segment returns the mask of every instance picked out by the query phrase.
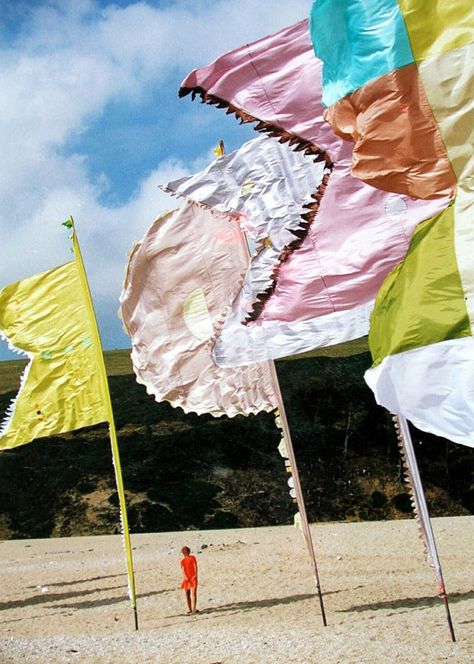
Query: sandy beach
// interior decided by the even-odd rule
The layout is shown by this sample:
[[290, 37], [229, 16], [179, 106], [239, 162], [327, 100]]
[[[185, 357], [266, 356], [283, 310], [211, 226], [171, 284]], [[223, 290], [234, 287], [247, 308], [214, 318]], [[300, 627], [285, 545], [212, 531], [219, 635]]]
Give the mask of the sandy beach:
[[[426, 562], [414, 520], [312, 525], [328, 623], [324, 628], [302, 533], [289, 526], [249, 529], [132, 535], [140, 631], [136, 632], [126, 589], [125, 561], [120, 536], [2, 541], [0, 640], [0, 663], [8, 663], [117, 662], [223, 664], [410, 662], [418, 664], [450, 661], [458, 663], [474, 662], [474, 580], [472, 552], [474, 517], [436, 518], [433, 522], [458, 642], [450, 642], [443, 604], [437, 597], [433, 572]], [[186, 616], [179, 569], [180, 548], [188, 544], [198, 558], [200, 578], [198, 614]]]

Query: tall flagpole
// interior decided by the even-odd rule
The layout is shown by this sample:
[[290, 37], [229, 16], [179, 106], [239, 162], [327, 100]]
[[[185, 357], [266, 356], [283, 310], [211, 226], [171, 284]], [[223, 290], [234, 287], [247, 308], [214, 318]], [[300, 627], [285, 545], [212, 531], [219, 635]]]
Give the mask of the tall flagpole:
[[107, 412], [112, 454], [119, 504], [123, 540], [126, 556], [129, 594], [134, 616], [135, 630], [138, 630], [138, 619], [136, 603], [136, 595], [131, 543], [128, 522], [125, 496], [121, 468], [120, 458], [113, 412], [101, 342], [92, 299], [85, 269], [74, 225], [74, 220], [71, 218], [63, 224], [72, 231], [73, 249], [78, 267], [94, 337], [93, 343], [96, 354], [96, 359]]
[[440, 598], [444, 603], [451, 640], [456, 642], [442, 571], [428, 509], [414, 450], [407, 419], [400, 415], [394, 415], [393, 419], [398, 436], [401, 456], [405, 466], [406, 474], [406, 479], [409, 485], [411, 499], [415, 516], [418, 522], [425, 547], [425, 551], [428, 562], [434, 569]]
[[279, 405], [278, 407], [279, 411], [284, 440], [294, 484], [295, 495], [301, 519], [301, 525], [312, 567], [316, 590], [319, 600], [322, 618], [324, 626], [327, 626], [325, 611], [317, 564], [314, 545], [306, 512], [304, 498], [302, 489], [287, 418], [274, 361], [269, 361], [268, 364], [272, 377]]
[[[307, 547], [313, 572], [317, 594], [319, 599], [323, 624], [327, 626], [326, 616], [322, 594], [314, 546], [306, 512], [304, 498], [299, 477], [298, 469], [295, 456], [284, 404], [274, 361], [268, 361], [267, 363], [272, 379], [273, 386], [277, 396], [278, 408], [284, 440], [294, 484], [295, 495], [301, 519], [301, 524], [304, 537]], [[250, 253], [247, 236], [239, 223], [238, 226], [249, 261], [250, 259]], [[214, 151], [219, 158], [225, 155], [225, 147], [222, 139], [218, 146]]]

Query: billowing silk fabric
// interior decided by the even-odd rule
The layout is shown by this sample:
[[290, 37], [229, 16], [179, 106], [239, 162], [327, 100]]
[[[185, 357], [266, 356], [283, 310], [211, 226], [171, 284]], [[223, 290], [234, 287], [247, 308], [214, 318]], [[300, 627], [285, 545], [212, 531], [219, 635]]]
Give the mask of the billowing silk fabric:
[[[307, 151], [310, 145], [315, 149], [305, 158], [309, 160], [320, 150], [324, 155], [325, 163], [334, 162], [327, 186], [320, 200], [319, 207], [300, 247], [287, 255], [278, 267], [275, 288], [266, 296], [257, 317], [244, 327], [240, 324], [248, 310], [249, 297], [255, 297], [255, 288], [246, 281], [246, 288], [234, 305], [218, 338], [215, 350], [216, 361], [222, 366], [287, 356], [360, 338], [367, 334], [369, 316], [377, 290], [386, 274], [405, 254], [415, 224], [446, 207], [448, 198], [429, 202], [414, 202], [411, 197], [385, 193], [351, 176], [352, 144], [336, 136], [324, 120], [321, 99], [321, 63], [314, 55], [309, 38], [307, 21], [303, 21], [274, 35], [220, 57], [213, 63], [190, 74], [183, 83], [181, 93], [197, 92], [212, 104], [219, 100], [244, 120], [259, 119], [257, 127], [286, 139], [291, 137]], [[271, 255], [271, 251], [264, 251], [258, 262]], [[235, 194], [230, 205], [235, 212]], [[225, 176], [227, 192], [228, 168]]]
[[[408, 418], [420, 428], [463, 444], [474, 446], [474, 343], [472, 335], [474, 320], [474, 238], [473, 209], [474, 194], [473, 95], [474, 83], [473, 4], [462, 0], [426, 3], [419, 0], [383, 0], [378, 6], [387, 19], [384, 29], [388, 36], [376, 54], [379, 62], [385, 58], [385, 65], [375, 73], [370, 67], [371, 28], [376, 34], [379, 15], [360, 17], [365, 3], [351, 0], [343, 5], [331, 0], [321, 0], [314, 3], [312, 21], [315, 50], [324, 60], [324, 73], [330, 107], [325, 115], [339, 134], [355, 141], [352, 172], [382, 188], [427, 198], [448, 193], [444, 161], [435, 159], [442, 144], [454, 178], [456, 195], [450, 207], [417, 228], [404, 261], [387, 277], [378, 294], [371, 322], [369, 344], [375, 365], [365, 374], [379, 404]], [[332, 42], [348, 32], [352, 43], [339, 45], [345, 57], [357, 64], [358, 81], [347, 81], [347, 69], [339, 68], [331, 48]], [[392, 17], [402, 16], [412, 52], [412, 62], [395, 64], [397, 50], [403, 41], [395, 37], [401, 24]], [[316, 26], [325, 18], [329, 26], [334, 15], [345, 24], [320, 35]], [[427, 124], [430, 112], [435, 130], [430, 130]]]
[[233, 306], [238, 311], [239, 323], [245, 321], [258, 297], [272, 282], [272, 274], [281, 254], [296, 238], [295, 232], [300, 228], [303, 214], [307, 211], [304, 206], [312, 203], [311, 195], [322, 179], [323, 165], [305, 157], [301, 152], [296, 152], [273, 138], [262, 136], [246, 143], [238, 150], [214, 161], [210, 166], [195, 175], [168, 183], [164, 189], [178, 196], [182, 196], [218, 210], [235, 215], [246, 232], [252, 256], [245, 280]]
[[375, 364], [364, 376], [379, 403], [395, 413], [401, 413], [421, 429], [466, 445], [474, 446], [474, 341], [456, 256], [455, 241], [454, 206], [423, 223], [416, 229], [405, 260], [387, 277], [378, 295], [371, 322], [369, 341]]
[[189, 201], [183, 208], [163, 215], [150, 228], [141, 242], [136, 244], [131, 254], [121, 298], [121, 314], [132, 343], [132, 364], [138, 380], [159, 401], [165, 400], [187, 412], [235, 415], [274, 409], [278, 403], [268, 365], [259, 364], [235, 370], [221, 369], [212, 362], [211, 351], [214, 329], [231, 303], [248, 264], [247, 252], [237, 221], [230, 216], [208, 210]]
[[27, 354], [30, 360], [23, 375], [20, 389], [0, 430], [0, 449], [9, 448], [30, 442], [37, 438], [56, 434], [107, 421], [106, 401], [96, 355], [102, 351], [94, 345], [95, 336], [77, 264], [73, 261], [64, 265], [7, 286], [0, 291], [0, 331], [14, 348]]
[[[323, 60], [323, 99], [328, 108], [325, 117], [339, 135], [355, 142], [352, 174], [377, 187], [422, 198], [433, 198], [454, 192], [459, 175], [451, 152], [463, 143], [460, 135], [455, 132], [447, 136], [440, 118], [446, 113], [462, 127], [472, 127], [472, 43], [474, 39], [474, 12], [471, 0], [432, 1], [414, 0], [352, 0], [342, 3], [337, 0], [314, 0], [310, 25], [315, 52]], [[453, 58], [464, 62], [466, 67], [461, 77], [464, 82], [458, 89], [459, 67], [451, 68]], [[440, 98], [439, 70], [445, 87]], [[328, 27], [324, 32], [320, 30], [321, 23]]]
[[290, 149], [287, 145], [279, 143], [276, 139], [265, 136], [259, 136], [243, 144], [239, 149], [215, 160], [208, 167], [194, 175], [170, 182], [163, 189], [174, 195], [200, 202], [219, 211], [236, 214], [248, 237], [258, 243], [268, 240], [262, 250], [273, 251], [275, 264], [280, 252], [295, 239], [294, 231], [300, 228], [302, 220], [301, 215], [306, 212], [305, 205], [312, 203], [312, 194], [320, 182], [324, 168], [322, 163], [315, 162], [303, 154]]
[[325, 113], [325, 117], [331, 124], [335, 132], [343, 138], [354, 141], [352, 175], [378, 188], [424, 199], [453, 195], [455, 190], [455, 176], [447, 155], [445, 147], [421, 82], [416, 65], [412, 64], [389, 73], [367, 84], [338, 102]]
[[351, 155], [352, 147], [335, 136], [330, 127], [324, 120], [321, 102], [321, 74], [322, 64], [314, 55], [308, 31], [308, 21], [304, 20], [268, 37], [236, 49], [218, 58], [209, 65], [192, 71], [181, 84], [180, 97], [193, 91], [203, 95], [207, 101], [221, 101], [245, 121], [258, 120], [293, 136], [328, 151], [333, 162], [340, 162]]

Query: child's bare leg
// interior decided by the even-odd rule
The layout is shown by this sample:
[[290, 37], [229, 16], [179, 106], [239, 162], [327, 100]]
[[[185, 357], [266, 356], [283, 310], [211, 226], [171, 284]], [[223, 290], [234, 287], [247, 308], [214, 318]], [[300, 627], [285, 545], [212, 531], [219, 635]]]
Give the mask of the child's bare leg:
[[191, 592], [192, 594], [192, 612], [196, 612], [197, 596], [197, 588], [193, 588]]
[[185, 588], [185, 593], [186, 601], [188, 609], [188, 613], [191, 613], [192, 611], [191, 598], [191, 594], [190, 590], [186, 589]]

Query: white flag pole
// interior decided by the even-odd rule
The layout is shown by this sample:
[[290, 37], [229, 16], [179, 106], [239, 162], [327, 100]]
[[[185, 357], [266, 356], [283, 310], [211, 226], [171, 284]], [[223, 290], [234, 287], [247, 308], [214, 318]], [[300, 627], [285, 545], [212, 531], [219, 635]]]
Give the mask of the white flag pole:
[[[314, 546], [306, 512], [305, 504], [290, 432], [283, 400], [274, 361], [268, 361], [267, 363], [272, 379], [274, 389], [277, 396], [278, 406], [282, 430], [289, 461], [294, 484], [295, 496], [301, 520], [301, 524], [304, 537], [307, 547], [313, 572], [317, 594], [319, 599], [323, 624], [327, 627], [327, 622], [321, 588]], [[239, 223], [238, 225], [243, 242], [246, 249], [249, 261], [250, 259], [250, 253], [247, 236]], [[224, 156], [224, 145], [222, 140], [219, 145], [220, 152], [220, 156]]]
[[425, 546], [425, 551], [429, 564], [434, 568], [440, 598], [444, 602], [449, 630], [452, 642], [456, 641], [450, 611], [449, 604], [434, 535], [416, 458], [407, 419], [400, 415], [394, 415], [393, 419], [398, 436], [400, 451], [406, 472], [405, 477], [408, 484], [415, 517], [418, 523]]
[[322, 618], [324, 626], [327, 626], [326, 616], [319, 576], [314, 545], [306, 512], [304, 498], [292, 442], [279, 382], [274, 362], [269, 360], [268, 365], [271, 373], [278, 402], [278, 407], [285, 445], [288, 458], [294, 483], [295, 496], [301, 519], [301, 524], [304, 537], [307, 547], [313, 572], [316, 589], [320, 605]]

